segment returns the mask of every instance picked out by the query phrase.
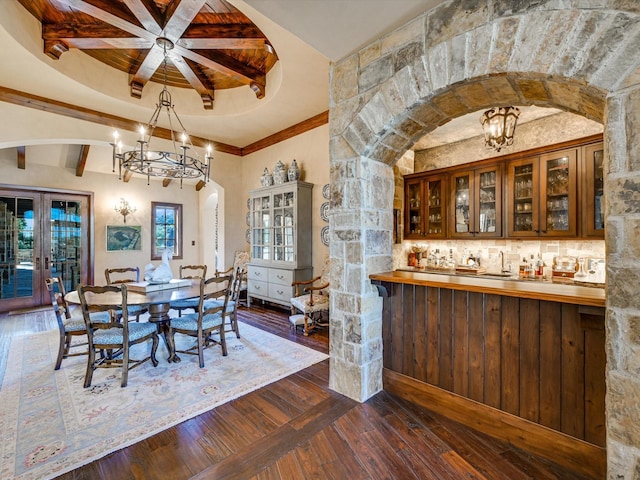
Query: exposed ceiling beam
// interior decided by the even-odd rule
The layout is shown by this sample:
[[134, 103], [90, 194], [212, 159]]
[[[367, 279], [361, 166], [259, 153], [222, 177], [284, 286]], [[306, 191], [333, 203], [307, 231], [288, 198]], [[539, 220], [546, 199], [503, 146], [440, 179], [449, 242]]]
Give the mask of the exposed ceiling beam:
[[[125, 118], [46, 98], [0, 86], [0, 101], [61, 115], [118, 129], [134, 132], [139, 132], [140, 121]], [[241, 156], [242, 152], [241, 148], [231, 145], [196, 136], [189, 136], [194, 146], [205, 148], [210, 144], [215, 151]], [[157, 126], [153, 136], [167, 140], [171, 140], [171, 130]]]
[[26, 147], [24, 146], [18, 146], [17, 149], [17, 168], [22, 169], [26, 169]]
[[76, 177], [82, 177], [84, 172], [90, 148], [90, 145], [82, 145], [79, 155], [78, 161], [76, 167]]

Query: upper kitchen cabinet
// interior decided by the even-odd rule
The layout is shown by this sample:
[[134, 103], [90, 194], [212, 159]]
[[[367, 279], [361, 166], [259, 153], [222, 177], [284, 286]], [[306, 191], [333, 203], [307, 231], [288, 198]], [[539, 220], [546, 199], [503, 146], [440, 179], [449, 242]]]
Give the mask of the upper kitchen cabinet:
[[502, 169], [500, 163], [471, 170], [456, 171], [451, 173], [451, 194], [450, 199], [451, 207], [449, 236], [454, 238], [483, 237], [502, 237]]
[[534, 157], [511, 161], [507, 165], [507, 231], [509, 237], [576, 237], [577, 230], [577, 147]]
[[443, 238], [446, 236], [446, 185], [447, 179], [446, 175], [432, 175], [413, 179], [405, 178], [405, 239]]
[[584, 212], [581, 216], [583, 236], [587, 237], [604, 238], [604, 207], [603, 203], [604, 199], [604, 152], [603, 143], [599, 143], [590, 145], [584, 147], [581, 165], [582, 178], [582, 182], [581, 186], [582, 190], [582, 208]]

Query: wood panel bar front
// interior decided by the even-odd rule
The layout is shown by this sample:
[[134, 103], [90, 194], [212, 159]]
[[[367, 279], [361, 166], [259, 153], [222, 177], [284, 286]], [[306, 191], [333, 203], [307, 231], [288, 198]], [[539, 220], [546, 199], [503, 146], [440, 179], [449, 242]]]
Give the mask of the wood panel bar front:
[[[482, 279], [461, 279], [444, 275], [426, 275], [425, 279], [413, 273], [391, 272], [370, 277], [384, 291], [383, 326], [383, 358], [386, 380], [392, 371], [403, 376], [404, 382], [385, 384], [385, 389], [404, 397], [409, 392], [393, 387], [414, 381], [410, 396], [428, 385], [429, 397], [441, 392], [444, 399], [453, 394], [466, 404], [470, 416], [491, 414], [495, 418], [505, 415], [504, 433], [509, 442], [520, 437], [524, 448], [529, 448], [559, 463], [573, 466], [591, 458], [582, 468], [600, 470], [605, 463], [605, 370], [604, 291], [587, 287], [558, 289], [558, 284], [526, 291], [519, 282]], [[510, 414], [521, 418], [518, 428], [529, 425], [532, 432], [542, 428], [545, 445], [529, 445], [539, 434], [528, 437], [509, 431]], [[494, 285], [484, 288], [487, 282], [500, 282], [507, 288], [502, 292]], [[568, 439], [573, 439], [573, 449], [566, 450]], [[562, 449], [554, 448], [553, 441], [562, 443]], [[491, 434], [499, 433], [501, 428], [492, 428]]]

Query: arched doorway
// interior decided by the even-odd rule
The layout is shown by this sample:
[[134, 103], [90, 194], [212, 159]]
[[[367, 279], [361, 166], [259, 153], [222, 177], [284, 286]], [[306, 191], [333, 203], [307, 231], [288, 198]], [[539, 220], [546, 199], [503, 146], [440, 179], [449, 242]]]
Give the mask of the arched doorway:
[[200, 223], [201, 227], [200, 238], [200, 255], [209, 272], [213, 272], [225, 269], [225, 247], [224, 234], [225, 230], [224, 219], [224, 189], [216, 183], [210, 180], [204, 193], [201, 193], [201, 197], [203, 206], [200, 210]]
[[638, 67], [634, 43], [638, 12], [583, 8], [559, 8], [555, 2], [535, 3], [491, 2], [492, 9], [483, 3], [447, 2], [338, 63], [332, 68], [331, 151], [331, 174], [333, 213], [331, 239], [332, 275], [331, 317], [332, 327], [331, 387], [361, 401], [381, 390], [381, 303], [367, 278], [370, 274], [391, 269], [393, 176], [391, 167], [417, 138], [456, 117], [497, 105], [533, 105], [562, 109], [604, 124], [606, 188], [607, 294], [608, 366], [607, 379], [608, 449], [610, 477], [630, 473], [639, 459], [633, 446], [640, 443], [639, 435], [628, 430], [640, 420], [639, 409], [624, 398], [637, 398], [640, 390], [634, 376], [634, 335], [638, 335], [634, 312], [640, 308], [639, 300], [630, 287], [640, 281], [636, 234], [640, 177], [637, 160], [640, 140], [634, 133], [640, 116], [640, 86], [634, 73]]

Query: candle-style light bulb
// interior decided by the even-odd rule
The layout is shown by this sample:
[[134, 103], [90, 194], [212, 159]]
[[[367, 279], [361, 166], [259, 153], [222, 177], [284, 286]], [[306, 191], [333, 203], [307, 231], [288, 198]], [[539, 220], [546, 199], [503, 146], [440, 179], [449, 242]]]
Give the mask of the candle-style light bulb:
[[187, 135], [184, 131], [181, 136], [182, 142], [182, 146], [185, 146], [185, 143], [187, 139]]
[[119, 134], [117, 130], [113, 132], [114, 142], [115, 143], [117, 144], [118, 142]]
[[119, 155], [122, 151], [122, 143], [123, 142], [119, 141], [117, 143], [117, 152]]
[[210, 144], [208, 144], [206, 148], [207, 156], [208, 157], [212, 156], [211, 155], [212, 148]]
[[140, 126], [139, 133], [140, 131], [140, 140], [144, 142], [145, 130], [144, 126]]

